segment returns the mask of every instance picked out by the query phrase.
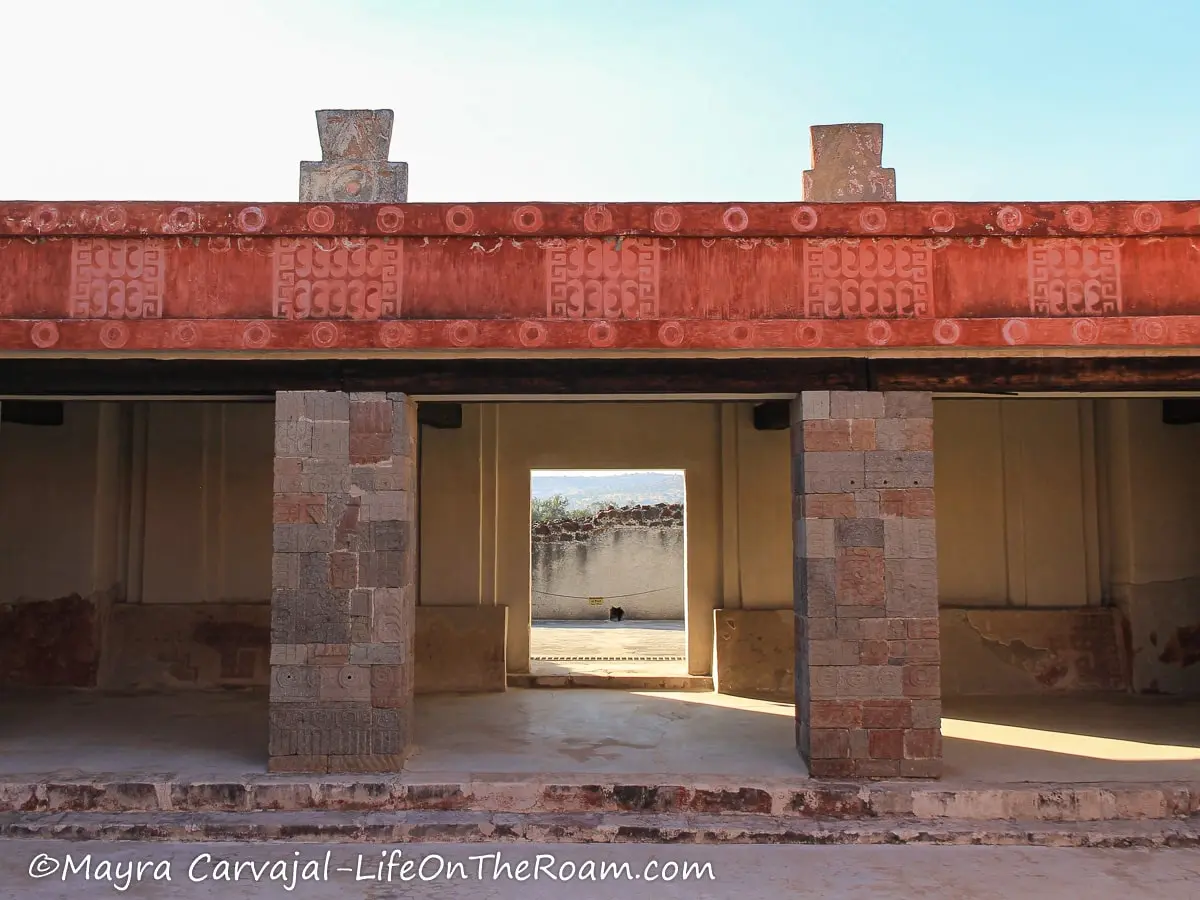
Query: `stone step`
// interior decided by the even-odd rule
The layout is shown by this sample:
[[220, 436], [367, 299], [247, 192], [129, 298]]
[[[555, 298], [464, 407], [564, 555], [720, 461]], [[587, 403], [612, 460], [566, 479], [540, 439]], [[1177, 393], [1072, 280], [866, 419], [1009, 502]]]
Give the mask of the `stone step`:
[[676, 675], [600, 674], [584, 673], [552, 674], [508, 673], [507, 684], [509, 688], [578, 688], [624, 690], [713, 692], [714, 688], [712, 676]]
[[404, 773], [390, 776], [282, 776], [250, 775], [207, 781], [165, 776], [140, 778], [38, 779], [0, 781], [0, 813], [247, 813], [257, 811], [400, 812], [447, 811], [484, 813], [571, 814], [770, 815], [792, 819], [867, 821], [892, 817], [973, 821], [1008, 820], [1067, 823], [1127, 820], [1166, 820], [1200, 816], [1200, 782], [1065, 784], [961, 784], [930, 782], [835, 782], [800, 779], [772, 780], [697, 777], [688, 783], [654, 775], [556, 777], [547, 775], [503, 776]]
[[1043, 822], [888, 819], [848, 822], [765, 816], [681, 816], [677, 815], [430, 812], [363, 813], [299, 811], [295, 812], [110, 814], [106, 813], [8, 813], [0, 815], [0, 839], [206, 842], [221, 841], [357, 842], [556, 843], [759, 844], [887, 844], [1010, 845], [1061, 847], [1200, 847], [1200, 822], [1183, 820], [1129, 821], [1058, 825]]

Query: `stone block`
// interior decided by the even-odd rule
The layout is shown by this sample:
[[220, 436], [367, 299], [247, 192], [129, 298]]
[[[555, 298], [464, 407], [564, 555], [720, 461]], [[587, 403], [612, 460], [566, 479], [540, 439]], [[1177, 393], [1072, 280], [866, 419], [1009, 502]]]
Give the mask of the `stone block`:
[[105, 638], [98, 683], [100, 689], [118, 691], [201, 689], [267, 686], [270, 679], [270, 604], [264, 603], [213, 603], [113, 604], [106, 620]]
[[[460, 692], [497, 692], [506, 690], [507, 671], [506, 656], [508, 608], [504, 606], [464, 606], [460, 607], [418, 606], [415, 610], [415, 692], [422, 694]], [[454, 654], [446, 653], [446, 647], [455, 647]]]
[[830, 396], [830, 418], [837, 420], [854, 419], [858, 420], [883, 418], [885, 410], [884, 394], [876, 392], [852, 391], [831, 391]]
[[334, 702], [371, 702], [371, 680], [369, 667], [354, 665], [346, 665], [338, 667], [331, 666], [320, 668], [318, 700]]
[[888, 616], [906, 618], [933, 618], [938, 614], [937, 569], [936, 559], [888, 559], [884, 563], [885, 573], [886, 607]]
[[896, 170], [881, 167], [883, 125], [855, 123], [811, 127], [812, 168], [803, 172], [803, 195], [806, 200], [816, 202], [894, 202], [896, 198]]
[[935, 524], [933, 518], [889, 518], [881, 521], [883, 528], [883, 540], [884, 556], [889, 559], [935, 559], [937, 554]]
[[822, 559], [830, 559], [834, 557], [836, 548], [835, 539], [835, 520], [831, 519], [807, 518], [796, 522], [795, 546], [803, 548], [803, 553], [806, 558], [811, 560]]
[[884, 520], [876, 518], [866, 518], [856, 517], [836, 520], [834, 540], [837, 549], [854, 547], [859, 548], [883, 548], [885, 544], [885, 537]]
[[310, 702], [317, 700], [320, 687], [319, 669], [308, 665], [274, 665], [271, 670], [270, 703], [287, 703]]
[[888, 418], [899, 418], [921, 420], [932, 420], [933, 414], [933, 396], [931, 392], [911, 391], [883, 392], [884, 408], [883, 415]]
[[349, 415], [349, 398], [345, 393], [333, 391], [305, 391], [300, 393], [304, 407], [303, 417], [311, 421], [348, 421]]

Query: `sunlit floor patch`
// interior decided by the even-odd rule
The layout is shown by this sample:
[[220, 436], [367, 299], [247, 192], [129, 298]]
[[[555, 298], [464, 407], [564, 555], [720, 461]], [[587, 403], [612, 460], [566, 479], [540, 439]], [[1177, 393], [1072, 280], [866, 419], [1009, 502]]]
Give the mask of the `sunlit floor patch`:
[[1180, 761], [1200, 760], [1200, 747], [1165, 745], [1087, 735], [948, 718], [942, 718], [942, 736], [997, 745], [1105, 760], [1131, 762]]

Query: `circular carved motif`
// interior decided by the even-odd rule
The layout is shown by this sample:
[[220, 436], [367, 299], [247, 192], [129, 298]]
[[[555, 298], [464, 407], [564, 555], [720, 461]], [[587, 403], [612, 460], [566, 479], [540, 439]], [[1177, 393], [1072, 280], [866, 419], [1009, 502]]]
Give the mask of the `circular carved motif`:
[[680, 323], [671, 321], [662, 324], [658, 330], [658, 337], [660, 342], [666, 346], [677, 347], [683, 343], [685, 336], [685, 332], [683, 327]]
[[1098, 323], [1091, 319], [1077, 319], [1072, 326], [1072, 336], [1075, 342], [1082, 344], [1093, 344], [1097, 342], [1100, 336], [1100, 328]]
[[1140, 231], [1146, 233], [1153, 232], [1161, 226], [1162, 216], [1158, 208], [1150, 204], [1142, 204], [1135, 209], [1133, 216], [1134, 226]]
[[732, 344], [736, 346], [747, 346], [752, 342], [754, 335], [754, 330], [749, 324], [743, 323], [739, 323], [731, 326], [729, 330], [729, 339]]
[[953, 344], [957, 343], [961, 335], [961, 327], [957, 322], [951, 319], [942, 319], [937, 321], [934, 327], [934, 339], [940, 344]]
[[722, 216], [722, 223], [727, 230], [734, 233], [739, 233], [745, 230], [749, 224], [749, 217], [745, 210], [739, 206], [734, 206], [727, 209]]
[[584, 213], [583, 220], [585, 229], [592, 232], [604, 232], [612, 229], [613, 222], [611, 213], [604, 205], [595, 205], [587, 208]]
[[1025, 322], [1019, 319], [1010, 319], [1004, 325], [1002, 329], [1002, 335], [1005, 341], [1011, 345], [1017, 345], [1024, 344], [1028, 341], [1030, 333], [1029, 325]]
[[592, 232], [610, 232], [612, 228], [612, 212], [608, 211], [607, 206], [589, 206], [583, 213], [583, 227]]
[[445, 215], [446, 226], [453, 233], [465, 233], [471, 230], [474, 224], [474, 213], [467, 205], [456, 205], [449, 208]]
[[164, 226], [164, 230], [170, 233], [187, 233], [196, 229], [198, 222], [198, 215], [192, 207], [181, 206], [173, 209], [168, 213]]
[[473, 322], [464, 320], [451, 323], [447, 328], [447, 335], [451, 343], [457, 346], [467, 346], [472, 344], [476, 341], [478, 334], [478, 326]]
[[535, 206], [529, 205], [524, 205], [515, 210], [512, 217], [514, 226], [519, 230], [526, 233], [538, 231], [543, 227], [544, 221], [541, 210]]
[[379, 339], [383, 346], [390, 348], [396, 348], [407, 345], [411, 340], [411, 331], [407, 325], [398, 321], [391, 321], [382, 325], [379, 332]]
[[804, 322], [797, 326], [796, 331], [796, 340], [802, 346], [812, 347], [820, 344], [822, 337], [822, 330], [821, 323], [817, 322]]
[[40, 231], [45, 231], [54, 229], [59, 224], [59, 215], [56, 207], [42, 205], [35, 208], [31, 215], [31, 222], [34, 228]]
[[403, 227], [404, 221], [404, 213], [401, 208], [394, 206], [383, 206], [377, 213], [377, 224], [380, 230], [386, 233], [393, 233], [398, 231]]
[[46, 321], [40, 321], [31, 326], [30, 339], [35, 346], [42, 349], [47, 349], [56, 345], [60, 337], [59, 328], [54, 322]]
[[890, 323], [884, 320], [872, 320], [867, 326], [865, 334], [867, 339], [871, 344], [879, 346], [886, 345], [890, 340], [892, 336], [892, 327]]
[[538, 347], [542, 345], [546, 342], [548, 335], [546, 327], [538, 322], [527, 321], [520, 325], [518, 335], [521, 344], [526, 347]]
[[951, 231], [955, 225], [955, 217], [952, 209], [945, 206], [937, 206], [932, 209], [930, 213], [930, 226], [931, 230], [937, 233], [945, 233]]
[[1160, 318], [1141, 318], [1134, 321], [1134, 334], [1141, 342], [1160, 343], [1165, 340], [1167, 333], [1166, 325]]
[[1064, 217], [1069, 228], [1077, 232], [1081, 232], [1086, 231], [1092, 227], [1094, 222], [1094, 217], [1091, 209], [1083, 205], [1072, 205], [1066, 209]]
[[885, 211], [879, 207], [869, 207], [861, 211], [859, 218], [860, 224], [864, 231], [871, 233], [876, 233], [882, 231], [886, 226], [887, 220]]
[[188, 347], [197, 343], [199, 336], [198, 330], [194, 324], [190, 322], [183, 322], [175, 324], [172, 331], [172, 336], [175, 343], [181, 346]]
[[125, 210], [121, 207], [116, 205], [108, 205], [103, 208], [99, 217], [99, 223], [102, 229], [109, 232], [120, 230], [127, 224], [127, 218]]
[[313, 344], [318, 347], [327, 348], [335, 346], [338, 342], [340, 335], [338, 327], [334, 323], [326, 321], [314, 325], [311, 330], [310, 337]]
[[595, 322], [588, 327], [588, 341], [594, 347], [610, 347], [616, 342], [616, 328], [606, 322]]
[[791, 217], [791, 222], [794, 228], [800, 232], [809, 232], [815, 229], [818, 223], [818, 215], [815, 209], [810, 206], [801, 206], [793, 211]]
[[[266, 225], [266, 216], [262, 209], [256, 206], [250, 206], [242, 209], [237, 216], [237, 224], [240, 230], [247, 233], [255, 233], [261, 231]], [[311, 222], [312, 212], [309, 217]]]
[[1012, 232], [1021, 227], [1023, 220], [1022, 212], [1014, 206], [1004, 206], [998, 210], [996, 218], [997, 223], [1001, 229], [1007, 232]]
[[653, 226], [656, 231], [667, 233], [673, 232], [679, 229], [682, 223], [682, 216], [679, 210], [673, 206], [660, 206], [655, 209], [653, 216]]
[[365, 202], [376, 195], [375, 176], [370, 169], [355, 163], [347, 163], [335, 168], [329, 179], [332, 200], [347, 202]]
[[329, 207], [323, 205], [314, 207], [308, 211], [306, 218], [307, 224], [310, 230], [317, 232], [327, 232], [333, 230], [335, 218], [333, 210]]
[[247, 325], [243, 332], [242, 343], [245, 348], [252, 349], [259, 349], [265, 347], [270, 341], [272, 336], [270, 327], [266, 323], [259, 321]]
[[100, 342], [109, 349], [119, 349], [127, 343], [129, 336], [129, 328], [121, 322], [108, 322], [101, 327], [99, 335]]

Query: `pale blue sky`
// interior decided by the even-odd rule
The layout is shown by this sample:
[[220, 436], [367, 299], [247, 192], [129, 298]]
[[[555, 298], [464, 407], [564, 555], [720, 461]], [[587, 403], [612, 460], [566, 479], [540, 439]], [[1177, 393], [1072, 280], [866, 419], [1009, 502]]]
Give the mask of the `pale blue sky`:
[[0, 157], [0, 198], [295, 200], [298, 160], [318, 155], [313, 109], [324, 106], [389, 106], [398, 112], [392, 157], [411, 163], [410, 200], [791, 200], [799, 196], [811, 124], [856, 121], [885, 122], [885, 164], [897, 168], [900, 200], [1183, 199], [1200, 195], [1200, 0], [826, 0], [490, 0], [208, 0], [202, 3], [114, 0], [4, 5], [6, 95]]

